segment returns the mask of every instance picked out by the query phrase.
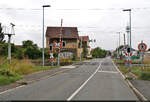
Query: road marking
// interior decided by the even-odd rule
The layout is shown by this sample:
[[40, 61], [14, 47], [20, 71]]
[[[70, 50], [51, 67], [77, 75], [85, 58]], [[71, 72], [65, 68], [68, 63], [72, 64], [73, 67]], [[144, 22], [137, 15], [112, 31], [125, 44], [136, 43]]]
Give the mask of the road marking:
[[110, 73], [119, 73], [116, 71], [97, 71], [99, 72]]
[[59, 68], [76, 68], [76, 66], [70, 65], [68, 66], [63, 66]]
[[7, 92], [10, 92], [19, 88], [26, 86], [27, 85], [21, 85], [23, 86], [19, 86], [15, 88], [9, 89], [0, 93], [0, 95]]
[[94, 73], [81, 85], [71, 96], [66, 100], [69, 101], [82, 89], [93, 76], [97, 73], [101, 66], [102, 61], [101, 61], [98, 67]]

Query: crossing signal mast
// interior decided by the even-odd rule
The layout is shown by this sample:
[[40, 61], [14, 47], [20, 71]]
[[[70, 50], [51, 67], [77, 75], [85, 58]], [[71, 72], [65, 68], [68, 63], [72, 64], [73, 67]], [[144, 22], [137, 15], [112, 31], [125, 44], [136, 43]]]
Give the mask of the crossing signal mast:
[[11, 23], [10, 22], [11, 27], [11, 31], [7, 33], [5, 32], [4, 31], [4, 35], [8, 35], [8, 60], [10, 64], [11, 62], [11, 36], [14, 35], [15, 35], [15, 31], [14, 28], [15, 24]]
[[[61, 27], [60, 27], [59, 41], [58, 42], [57, 41], [54, 41], [51, 44], [49, 44], [49, 54], [50, 54], [50, 58], [49, 58], [49, 61], [51, 61], [51, 64], [53, 66], [53, 60], [55, 60], [55, 58], [54, 58], [53, 53], [54, 53], [54, 49], [56, 47], [58, 48], [58, 59], [57, 59], [57, 66], [59, 66], [60, 65], [60, 50], [61, 48], [66, 46], [66, 42], [65, 41], [62, 41], [62, 22], [64, 21], [61, 19]], [[54, 59], [52, 60], [52, 59]], [[50, 42], [50, 41], [49, 41]]]
[[60, 49], [62, 46], [62, 27], [63, 19], [61, 19], [61, 23], [60, 32], [60, 36], [59, 43], [60, 45], [58, 53], [58, 61], [57, 66], [61, 65], [60, 64]]

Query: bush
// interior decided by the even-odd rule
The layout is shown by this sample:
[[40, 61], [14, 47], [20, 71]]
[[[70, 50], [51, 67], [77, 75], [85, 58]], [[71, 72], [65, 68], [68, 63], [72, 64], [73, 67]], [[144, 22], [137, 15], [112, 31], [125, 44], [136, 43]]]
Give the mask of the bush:
[[145, 80], [150, 80], [150, 73], [141, 73], [140, 79]]
[[12, 77], [13, 76], [9, 77], [8, 77], [0, 75], [0, 83], [1, 81], [0, 86], [3, 85], [7, 85], [11, 83], [15, 82], [20, 79], [23, 78], [22, 76], [18, 75], [16, 75]]
[[14, 75], [16, 74], [11, 71], [7, 69], [0, 69], [0, 75], [7, 76], [16, 76]]

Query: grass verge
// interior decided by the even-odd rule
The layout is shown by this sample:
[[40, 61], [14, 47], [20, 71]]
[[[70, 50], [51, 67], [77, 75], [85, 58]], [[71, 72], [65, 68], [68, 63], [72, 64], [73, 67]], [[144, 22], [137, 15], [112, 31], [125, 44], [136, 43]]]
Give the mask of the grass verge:
[[36, 66], [28, 60], [20, 60], [12, 59], [11, 64], [8, 63], [7, 60], [2, 62], [2, 64], [0, 61], [0, 86], [6, 85], [16, 82], [18, 80], [22, 79], [24, 75], [29, 74], [36, 72], [42, 71], [44, 70], [48, 70], [54, 68], [56, 68], [56, 66], [52, 67], [48, 66]]
[[[137, 76], [138, 79], [145, 80], [150, 80], [150, 66], [145, 67], [137, 66], [133, 66], [129, 69], [131, 69], [131, 73], [132, 73]], [[114, 61], [116, 63], [120, 62], [119, 63], [121, 62], [123, 64], [118, 64], [118, 68], [124, 75], [128, 75], [129, 74], [129, 70], [127, 66], [124, 65], [123, 61], [118, 60], [118, 62], [115, 58]]]

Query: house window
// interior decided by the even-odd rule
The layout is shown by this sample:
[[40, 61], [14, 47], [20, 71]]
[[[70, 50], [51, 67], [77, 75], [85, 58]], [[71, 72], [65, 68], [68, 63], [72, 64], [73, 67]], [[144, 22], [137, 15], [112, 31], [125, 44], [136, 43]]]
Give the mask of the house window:
[[70, 29], [66, 29], [64, 33], [67, 34], [71, 34], [71, 30]]

